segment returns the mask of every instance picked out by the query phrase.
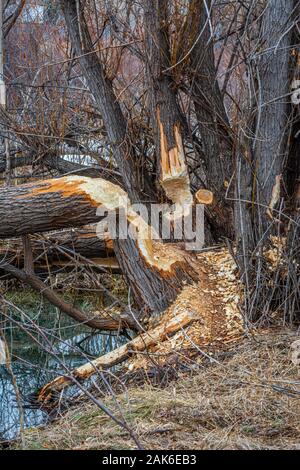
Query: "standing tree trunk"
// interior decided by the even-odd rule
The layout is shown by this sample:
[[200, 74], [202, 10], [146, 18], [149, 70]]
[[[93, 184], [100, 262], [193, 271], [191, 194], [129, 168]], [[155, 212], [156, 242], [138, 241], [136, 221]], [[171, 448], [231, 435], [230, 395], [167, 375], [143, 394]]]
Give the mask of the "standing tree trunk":
[[144, 0], [144, 19], [147, 75], [149, 84], [150, 106], [155, 139], [158, 174], [160, 182], [169, 200], [176, 204], [179, 214], [182, 207], [186, 205], [186, 211], [192, 205], [193, 199], [190, 188], [190, 182], [185, 157], [183, 138], [183, 126], [184, 120], [177, 101], [177, 94], [172, 74], [166, 71], [170, 66], [170, 50], [168, 24], [168, 0]]
[[109, 140], [114, 150], [114, 155], [120, 172], [121, 172], [125, 188], [132, 202], [138, 202], [141, 200], [149, 199], [153, 194], [148, 175], [144, 167], [140, 168], [138, 160], [136, 157], [134, 148], [129, 137], [129, 124], [126, 120], [119, 104], [113, 90], [112, 84], [106, 76], [104, 68], [96, 52], [93, 52], [93, 45], [83, 13], [83, 8], [80, 1], [78, 1], [79, 7], [77, 11], [76, 0], [60, 0], [61, 7], [63, 12], [73, 48], [77, 56], [83, 73], [86, 79], [89, 88], [101, 113], [104, 124], [107, 131]]
[[[237, 259], [246, 287], [245, 294], [245, 308], [248, 320], [253, 321], [267, 317], [274, 304], [275, 296], [280, 297], [281, 293], [275, 290], [278, 280], [274, 276], [274, 288], [270, 289], [272, 273], [266, 269], [264, 251], [270, 244], [270, 235], [281, 233], [287, 221], [284, 212], [286, 208], [283, 204], [284, 185], [282, 184], [288, 150], [288, 136], [291, 130], [291, 115], [290, 96], [292, 75], [290, 72], [293, 29], [294, 0], [268, 0], [260, 18], [259, 38], [255, 55], [250, 65], [249, 74], [254, 80], [255, 87], [253, 95], [255, 101], [253, 110], [254, 122], [248, 125], [253, 128], [253, 138], [250, 143], [246, 137], [239, 149], [237, 160], [236, 183], [236, 219]], [[283, 288], [282, 293], [285, 297], [287, 291]]]
[[[288, 155], [284, 178], [285, 185], [288, 197], [288, 206], [290, 218], [288, 228], [285, 256], [288, 268], [287, 279], [288, 291], [290, 294], [285, 302], [285, 317], [290, 321], [299, 321], [300, 315], [300, 213], [300, 160], [299, 156], [300, 140], [300, 103], [292, 97], [292, 102], [291, 125], [289, 138]], [[293, 51], [293, 90], [299, 90], [300, 86], [300, 32], [298, 27], [298, 31], [295, 28], [292, 44], [299, 44]], [[300, 4], [299, 2], [294, 14], [299, 18], [300, 12]], [[299, 93], [297, 91], [297, 98]]]
[[[233, 144], [230, 125], [219, 86], [216, 72], [213, 37], [211, 39], [210, 21], [203, 1], [191, 0], [185, 31], [182, 41], [188, 41], [188, 48], [190, 52], [190, 61], [189, 74], [191, 86], [191, 92], [205, 157], [207, 185], [213, 192], [218, 202], [219, 209], [213, 213], [208, 214], [216, 236], [233, 236], [233, 213], [231, 205], [226, 199], [226, 194], [233, 175]], [[210, 10], [211, 0], [205, 2]]]
[[[119, 264], [132, 291], [136, 302], [139, 307], [145, 307], [154, 312], [161, 312], [175, 299], [182, 285], [193, 278], [194, 273], [188, 256], [177, 250], [167, 249], [159, 242], [151, 241], [150, 229], [146, 223], [131, 210], [129, 214], [128, 223], [134, 223], [139, 233], [138, 239], [115, 240], [114, 247]], [[132, 203], [141, 200], [141, 194], [136, 162], [134, 158], [134, 149], [128, 142], [126, 135], [128, 127], [112, 88], [105, 75], [103, 67], [96, 54], [91, 52], [93, 48], [87, 25], [79, 1], [79, 17], [75, 0], [68, 1], [60, 0], [73, 47], [79, 59], [84, 75], [98, 105], [111, 143], [116, 146], [116, 160], [124, 181], [124, 185]], [[180, 202], [188, 192], [188, 203], [192, 205], [192, 198], [189, 192], [189, 183], [184, 160], [182, 139], [177, 118], [171, 121], [163, 122], [168, 112], [172, 112], [172, 106], [156, 108], [158, 124], [163, 126], [160, 135], [161, 140], [162, 166], [166, 173], [166, 177], [161, 177], [166, 183], [169, 177], [174, 180], [172, 169], [174, 168], [180, 182], [179, 188], [181, 188], [183, 171], [186, 188], [180, 197]], [[97, 197], [97, 202], [107, 207], [120, 208], [115, 202], [118, 194], [122, 196], [127, 196], [119, 187], [115, 193], [116, 186], [107, 192], [113, 200], [108, 202], [107, 195], [103, 201], [104, 194], [101, 190], [101, 186], [97, 187], [99, 183], [95, 183], [94, 187], [97, 194], [102, 194], [101, 198]], [[166, 103], [169, 103], [168, 87], [164, 85], [161, 96], [166, 96]], [[172, 182], [172, 194], [178, 198]], [[155, 12], [159, 12], [157, 3]], [[175, 161], [174, 166], [171, 159]]]
[[255, 126], [255, 139], [253, 147], [254, 161], [254, 168], [257, 168], [256, 181], [256, 201], [262, 205], [260, 217], [261, 227], [264, 232], [270, 226], [270, 215], [268, 211], [272, 198], [272, 193], [278, 177], [283, 175], [287, 152], [287, 144], [290, 122], [289, 118], [291, 112], [289, 94], [291, 90], [291, 75], [290, 71], [293, 30], [291, 28], [293, 21], [294, 0], [269, 0], [263, 15], [261, 30], [261, 47], [256, 65], [257, 75], [257, 112]]
[[254, 139], [252, 145], [244, 144], [244, 149], [240, 149], [237, 166], [237, 185], [236, 232], [240, 265], [244, 273], [251, 267], [251, 258], [255, 250], [261, 247], [270, 233], [272, 226], [277, 223], [276, 209], [280, 208], [282, 184], [281, 180], [286, 160], [287, 144], [290, 122], [289, 117], [290, 113], [289, 96], [291, 79], [290, 72], [290, 51], [293, 33], [292, 29], [294, 0], [268, 0], [267, 4], [262, 16], [260, 31], [260, 43], [257, 49], [258, 58], [254, 64], [257, 85], [256, 94], [256, 113], [254, 129]]

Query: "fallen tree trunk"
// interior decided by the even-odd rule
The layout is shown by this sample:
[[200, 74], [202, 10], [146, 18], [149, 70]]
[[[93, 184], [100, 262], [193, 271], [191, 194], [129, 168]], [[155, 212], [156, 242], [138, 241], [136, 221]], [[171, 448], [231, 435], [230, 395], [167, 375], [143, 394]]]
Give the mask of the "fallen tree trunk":
[[88, 181], [90, 189], [96, 188], [99, 179], [95, 179], [76, 176], [69, 176], [56, 179], [47, 180], [11, 187], [1, 188], [0, 207], [0, 218], [1, 222], [0, 233], [0, 238], [10, 238], [19, 236], [25, 234], [30, 234], [54, 230], [71, 227], [77, 227], [99, 221], [102, 218], [96, 215], [96, 211], [98, 204], [90, 198], [88, 191], [84, 189], [84, 184]]
[[68, 227], [103, 218], [96, 215], [96, 209], [100, 207], [105, 211], [120, 212], [124, 211], [126, 218], [125, 222], [136, 232], [136, 236], [114, 240], [114, 249], [120, 266], [134, 297], [137, 306], [152, 312], [163, 312], [176, 297], [184, 284], [194, 281], [199, 277], [193, 259], [189, 254], [179, 248], [169, 247], [158, 240], [153, 240], [153, 233], [151, 228], [134, 210], [125, 191], [120, 187], [100, 178], [94, 179], [82, 176], [70, 176], [3, 189], [0, 200], [0, 216], [2, 223], [0, 230], [0, 238], [43, 231], [51, 229]]
[[[51, 155], [42, 157], [38, 162], [44, 164], [48, 168], [57, 170], [60, 174], [65, 173], [82, 174], [85, 176], [96, 177], [100, 177], [102, 172], [106, 172], [106, 174], [109, 174], [110, 170], [105, 168], [93, 166], [89, 166], [66, 160], [60, 156], [56, 156]], [[27, 166], [32, 166], [36, 163], [37, 157], [35, 154], [17, 152], [11, 156], [11, 169], [14, 169]], [[6, 172], [6, 156], [2, 154], [0, 157], [0, 173]]]
[[[67, 267], [72, 268], [76, 263], [85, 264], [107, 268], [115, 273], [119, 273], [120, 269], [114, 254], [112, 241], [109, 237], [108, 232], [103, 232], [103, 236], [100, 240], [96, 233], [96, 225], [91, 225], [74, 230], [74, 229], [52, 233], [43, 236], [31, 236], [30, 239], [35, 273], [47, 273], [54, 268]], [[21, 238], [0, 241], [0, 264], [4, 259], [14, 266], [20, 269], [24, 269], [24, 247]], [[0, 267], [0, 275], [2, 274]]]
[[18, 269], [7, 263], [2, 263], [1, 268], [8, 273], [9, 273], [19, 280], [27, 284], [42, 295], [60, 310], [75, 320], [92, 328], [103, 330], [109, 330], [114, 331], [126, 328], [134, 330], [138, 330], [139, 328], [133, 316], [128, 313], [115, 315], [110, 313], [109, 311], [105, 311], [105, 316], [98, 311], [92, 312], [88, 311], [84, 311], [67, 302], [58, 294], [33, 274], [30, 274]]
[[58, 377], [43, 387], [38, 395], [38, 399], [45, 402], [49, 400], [53, 392], [58, 392], [70, 385], [74, 384], [74, 378], [78, 381], [85, 380], [103, 369], [107, 369], [121, 363], [134, 354], [144, 351], [148, 348], [160, 342], [164, 341], [181, 329], [189, 325], [195, 318], [191, 312], [186, 310], [170, 320], [167, 324], [160, 325], [148, 332], [141, 334], [126, 344], [90, 362], [79, 367], [72, 372], [72, 376], [64, 376]]

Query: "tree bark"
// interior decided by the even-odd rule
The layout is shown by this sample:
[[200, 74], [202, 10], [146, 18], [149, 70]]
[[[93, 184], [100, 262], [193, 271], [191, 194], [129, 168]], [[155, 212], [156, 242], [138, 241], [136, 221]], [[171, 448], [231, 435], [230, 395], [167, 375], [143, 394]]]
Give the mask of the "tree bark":
[[138, 202], [146, 197], [149, 198], [153, 193], [145, 168], [141, 169], [135, 156], [134, 149], [128, 137], [128, 125], [113, 90], [112, 84], [106, 77], [104, 68], [96, 52], [93, 53], [93, 46], [89, 31], [83, 13], [83, 8], [79, 0], [79, 17], [76, 3], [76, 0], [60, 0], [60, 4], [63, 12], [73, 48], [78, 59], [89, 88], [98, 106], [106, 128], [109, 140], [114, 149], [114, 154], [119, 170], [122, 175], [124, 186], [132, 202]]
[[[27, 154], [20, 155], [19, 153], [17, 154], [12, 154], [11, 157], [11, 169], [14, 169], [19, 167], [28, 166], [32, 165], [33, 157], [30, 155], [25, 155]], [[4, 154], [0, 155], [0, 173], [4, 173], [6, 170], [6, 156], [7, 155]]]
[[[182, 286], [187, 282], [191, 282], [198, 277], [192, 257], [178, 247], [169, 247], [158, 240], [154, 240], [151, 227], [136, 213], [130, 203], [128, 196], [120, 187], [100, 178], [94, 179], [82, 176], [69, 176], [61, 178], [4, 189], [0, 199], [0, 217], [4, 223], [0, 226], [0, 238], [6, 238], [24, 234], [46, 231], [50, 229], [68, 227], [84, 224], [96, 220], [96, 208], [101, 207], [106, 211], [118, 212], [123, 211], [126, 215], [126, 221], [136, 232], [136, 238], [128, 237], [124, 239], [114, 239], [114, 248], [118, 262], [131, 289], [138, 307], [145, 308], [151, 312], [161, 312], [175, 299]], [[9, 206], [11, 211], [6, 211]]]
[[290, 83], [291, 79], [290, 70], [290, 49], [292, 45], [294, 0], [269, 0], [262, 16], [260, 30], [260, 43], [258, 47], [258, 57], [252, 65], [256, 73], [256, 92], [254, 132], [254, 140], [250, 143], [245, 141], [240, 150], [237, 161], [236, 206], [236, 236], [238, 248], [238, 259], [243, 273], [250, 272], [255, 264], [255, 251], [260, 250], [262, 246], [267, 240], [273, 227], [277, 227], [278, 223], [276, 211], [282, 201], [282, 183], [281, 179], [286, 161], [287, 141], [290, 124], [289, 117], [291, 109], [289, 103]]
[[291, 76], [290, 72], [291, 58], [289, 51], [292, 44], [293, 30], [289, 29], [293, 21], [294, 0], [269, 0], [263, 15], [261, 30], [262, 47], [257, 62], [257, 88], [258, 106], [256, 120], [256, 139], [254, 143], [254, 166], [257, 170], [256, 188], [257, 202], [263, 205], [260, 216], [263, 232], [271, 225], [267, 212], [272, 196], [272, 191], [276, 182], [276, 177], [282, 175], [287, 153], [287, 142], [289, 126], [289, 116], [291, 111], [288, 97], [291, 90]]
[[[96, 234], [96, 226], [87, 226], [82, 228], [63, 231], [46, 235], [41, 237], [35, 236], [31, 236], [30, 240], [32, 249], [34, 272], [39, 275], [44, 274], [49, 275], [49, 268], [52, 272], [56, 269], [73, 269], [76, 263], [84, 264], [88, 262], [92, 269], [94, 267], [107, 268], [108, 272], [117, 273], [121, 272], [113, 250], [113, 243], [109, 236], [108, 231], [104, 232], [101, 239]], [[23, 245], [20, 239], [11, 239], [0, 242], [0, 275], [4, 274], [1, 270], [1, 262], [6, 260], [14, 266], [20, 269], [24, 269], [24, 250]]]
[[[285, 259], [288, 267], [287, 274], [287, 284], [289, 288], [290, 296], [285, 292], [287, 300], [285, 300], [285, 316], [290, 322], [299, 321], [300, 315], [300, 214], [300, 160], [299, 156], [300, 140], [300, 104], [292, 102], [292, 124], [289, 139], [288, 156], [285, 171], [284, 180], [288, 198], [288, 207], [290, 218], [289, 222], [285, 252]], [[293, 57], [293, 66], [294, 70], [293, 79], [296, 83], [300, 83], [300, 31], [295, 30], [292, 42], [294, 44], [298, 44], [298, 48], [294, 48], [295, 54]], [[294, 13], [300, 15], [300, 3]]]
[[[96, 215], [97, 203], [90, 198], [88, 193], [83, 189], [85, 181], [89, 181], [92, 187], [97, 185], [98, 179], [94, 179], [77, 176], [70, 176], [56, 179], [47, 180], [6, 188], [2, 188], [0, 200], [0, 219], [2, 222], [0, 228], [0, 238], [8, 238], [17, 237], [24, 234], [30, 234], [71, 227], [76, 227], [99, 221], [101, 218]], [[105, 186], [105, 180], [99, 180], [104, 182], [103, 189]]]
[[24, 254], [24, 271], [28, 274], [33, 275], [34, 273], [34, 264], [32, 248], [31, 241], [29, 235], [23, 235], [22, 238], [22, 242]]
[[[103, 162], [103, 166], [92, 165], [90, 166], [84, 165], [66, 160], [62, 156], [46, 155], [44, 157], [38, 160], [38, 165], [42, 166], [43, 165], [49, 169], [56, 170], [60, 174], [67, 174], [67, 173], [93, 177], [103, 177], [108, 180], [118, 184], [122, 184], [122, 180], [118, 172], [111, 169], [107, 162]], [[35, 154], [27, 154], [24, 152], [16, 152], [15, 154], [10, 156], [10, 163], [11, 169], [20, 168], [26, 166], [33, 166], [37, 157]], [[0, 173], [6, 172], [6, 155], [1, 154], [0, 157]]]
[[[214, 45], [210, 30], [209, 21], [204, 2], [193, 0], [190, 5], [185, 29], [186, 33], [182, 40], [187, 42], [191, 50], [190, 57], [190, 66], [188, 70], [191, 86], [191, 92], [205, 157], [206, 174], [208, 187], [214, 194], [218, 202], [219, 209], [215, 211], [208, 211], [209, 220], [214, 227], [216, 236], [226, 236], [232, 238], [233, 234], [233, 210], [230, 203], [226, 198], [226, 193], [233, 174], [233, 144], [231, 128], [218, 82], [215, 64]], [[207, 0], [207, 7], [210, 8], [211, 1]], [[186, 50], [186, 44], [183, 49]]]
[[147, 76], [149, 84], [150, 104], [152, 124], [155, 135], [158, 174], [160, 182], [168, 199], [175, 203], [179, 211], [184, 204], [188, 210], [193, 204], [193, 198], [191, 193], [189, 176], [185, 156], [183, 133], [183, 126], [184, 120], [178, 104], [176, 87], [172, 77], [172, 73], [166, 71], [170, 66], [170, 52], [168, 22], [168, 0], [144, 0], [144, 17], [146, 54]]

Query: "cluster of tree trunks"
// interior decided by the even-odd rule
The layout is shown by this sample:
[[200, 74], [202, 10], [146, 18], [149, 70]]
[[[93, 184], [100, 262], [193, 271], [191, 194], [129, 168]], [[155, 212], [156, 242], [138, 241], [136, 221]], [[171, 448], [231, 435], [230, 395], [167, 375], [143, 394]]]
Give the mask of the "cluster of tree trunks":
[[[152, 238], [152, 229], [132, 207], [135, 202], [163, 201], [175, 203], [174, 217], [180, 217], [183, 209], [191, 212], [195, 199], [191, 189], [189, 171], [185, 152], [187, 140], [191, 139], [187, 118], [180, 103], [181, 93], [185, 93], [192, 102], [205, 157], [206, 179], [203, 183], [215, 192], [215, 201], [207, 213], [216, 237], [224, 236], [232, 238], [234, 231], [238, 245], [238, 262], [242, 273], [247, 273], [257, 247], [276, 223], [276, 211], [281, 208], [284, 176], [293, 169], [299, 169], [295, 139], [289, 137], [291, 107], [286, 99], [290, 89], [290, 49], [294, 33], [294, 18], [300, 6], [292, 0], [268, 1], [258, 24], [259, 47], [251, 63], [254, 103], [250, 103], [254, 110], [247, 131], [252, 132], [251, 138], [236, 136], [224, 105], [224, 96], [218, 81], [210, 14], [213, 2], [190, 1], [174, 61], [170, 25], [170, 1], [143, 0], [144, 61], [147, 85], [147, 101], [154, 155], [142, 155], [134, 134], [132, 120], [116, 93], [101, 54], [96, 52], [92, 32], [85, 15], [86, 3], [76, 0], [59, 0], [73, 50], [87, 85], [99, 110], [114, 156], [113, 170], [104, 160], [97, 168], [84, 167], [49, 154], [42, 159], [44, 164], [59, 171], [77, 173], [69, 176], [2, 188], [0, 202], [0, 239], [23, 237], [21, 251], [19, 241], [14, 241], [7, 247], [2, 245], [0, 270], [28, 283], [61, 309], [75, 318], [97, 328], [138, 327], [130, 312], [124, 310], [122, 318], [110, 320], [74, 309], [41, 282], [37, 274], [50, 266], [70, 265], [69, 254], [75, 252], [82, 262], [87, 259], [100, 266], [106, 265], [123, 273], [139, 312], [161, 313], [173, 302], [184, 285], [198, 279], [194, 258], [178, 246], [170, 246]], [[126, 223], [135, 229], [137, 237], [124, 239], [100, 240], [93, 234], [87, 237], [82, 231], [59, 233], [41, 238], [33, 234], [80, 227], [101, 221], [104, 216], [97, 215], [97, 207], [119, 213], [126, 208]], [[11, 167], [32, 164], [33, 157], [16, 153], [10, 160]], [[197, 193], [196, 201], [204, 203], [212, 202], [211, 193]], [[10, 116], [2, 108], [1, 117], [8, 127], [13, 125]], [[0, 160], [0, 170], [8, 167], [3, 156]], [[188, 51], [185, 58], [180, 56], [180, 47]], [[288, 187], [289, 196], [296, 194], [295, 188]], [[300, 123], [293, 123], [293, 131], [298, 132]], [[235, 198], [230, 187], [234, 181]], [[235, 203], [235, 219], [233, 219], [233, 199]]]
[[232, 183], [234, 154], [232, 130], [224, 103], [224, 97], [220, 90], [215, 63], [214, 44], [206, 8], [211, 9], [211, 1], [203, 2], [192, 0], [189, 6], [189, 11], [183, 35], [183, 41], [187, 41], [191, 48], [189, 75], [191, 87], [191, 92], [200, 133], [201, 134], [205, 164], [206, 184], [214, 194], [218, 202], [217, 209], [208, 213], [215, 234], [220, 236], [224, 235], [230, 238], [234, 237], [234, 225], [232, 203], [226, 193], [232, 194]]

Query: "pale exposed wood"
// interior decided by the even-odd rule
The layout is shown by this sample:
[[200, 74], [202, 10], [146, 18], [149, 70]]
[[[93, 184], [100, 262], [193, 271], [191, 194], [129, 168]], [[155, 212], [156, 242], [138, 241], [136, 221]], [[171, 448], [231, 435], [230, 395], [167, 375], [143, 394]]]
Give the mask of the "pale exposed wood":
[[214, 196], [212, 192], [208, 190], [202, 189], [199, 189], [195, 195], [195, 198], [198, 203], [208, 205], [212, 204], [214, 200]]
[[277, 175], [275, 178], [275, 183], [272, 189], [271, 199], [268, 207], [266, 212], [268, 216], [271, 220], [275, 220], [279, 222], [280, 222], [273, 214], [274, 210], [280, 199], [282, 175]]
[[185, 154], [183, 129], [185, 128], [185, 121], [178, 103], [177, 87], [173, 80], [172, 75], [163, 72], [170, 66], [171, 58], [170, 42], [168, 38], [169, 32], [168, 28], [169, 20], [169, 2], [165, 0], [143, 0], [145, 31], [145, 37], [146, 59], [148, 90], [150, 102], [152, 127], [155, 132], [155, 142], [158, 173], [160, 184], [169, 200], [175, 204], [174, 219], [190, 212], [193, 204], [193, 197], [191, 193], [189, 176]]
[[[141, 308], [147, 307], [150, 311], [161, 312], [174, 300], [184, 284], [194, 280], [199, 276], [195, 270], [192, 258], [180, 248], [169, 248], [153, 236], [152, 229], [134, 209], [127, 194], [121, 187], [101, 178], [93, 178], [75, 175], [55, 179], [51, 179], [10, 188], [3, 188], [0, 199], [0, 218], [4, 222], [0, 227], [0, 239], [28, 233], [44, 232], [48, 230], [69, 227], [89, 223], [97, 218], [96, 212], [99, 207], [103, 209], [103, 215], [98, 215], [98, 220], [103, 220], [107, 212], [124, 210], [128, 225], [137, 232], [135, 237], [114, 240], [114, 250], [121, 269], [131, 289], [137, 305]], [[10, 211], [6, 211], [9, 203]], [[158, 291], [163, 294], [157, 296]]]
[[[164, 341], [181, 329], [189, 325], [195, 318], [191, 311], [185, 310], [166, 323], [138, 336], [126, 344], [94, 360], [77, 368], [73, 371], [72, 376], [77, 380], [85, 380], [100, 370], [109, 368], [124, 361], [133, 354], [143, 351], [152, 346]], [[62, 376], [55, 379], [43, 387], [39, 394], [39, 400], [44, 401], [48, 400], [53, 392], [57, 392], [74, 383], [71, 377]]]
[[178, 216], [182, 216], [183, 213], [188, 213], [193, 203], [193, 197], [191, 193], [189, 176], [185, 158], [183, 142], [181, 132], [178, 124], [174, 125], [175, 146], [169, 148], [168, 141], [163, 124], [160, 118], [160, 110], [158, 106], [157, 111], [157, 119], [159, 127], [160, 135], [161, 169], [161, 184], [167, 196], [175, 205], [174, 217]]

